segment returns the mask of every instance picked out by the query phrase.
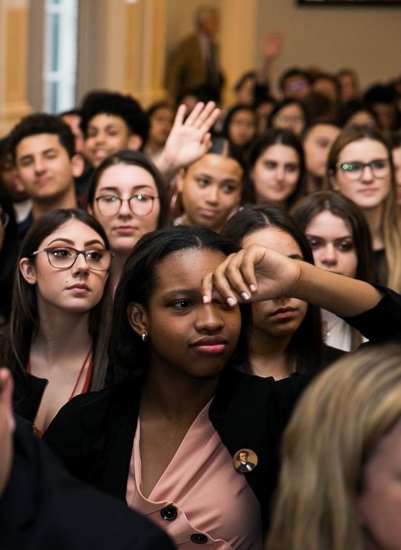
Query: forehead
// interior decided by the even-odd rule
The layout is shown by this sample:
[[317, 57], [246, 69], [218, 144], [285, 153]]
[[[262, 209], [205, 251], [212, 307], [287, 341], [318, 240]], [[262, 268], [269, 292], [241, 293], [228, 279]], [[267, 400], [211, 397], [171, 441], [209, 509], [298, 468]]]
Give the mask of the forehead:
[[385, 145], [379, 141], [368, 138], [364, 138], [350, 143], [345, 146], [340, 153], [341, 160], [346, 158], [350, 160], [371, 160], [375, 157], [384, 158], [388, 158], [388, 151]]
[[63, 150], [67, 153], [67, 152], [62, 145], [59, 139], [59, 136], [55, 134], [36, 134], [23, 138], [19, 143], [16, 148], [16, 155], [17, 159], [23, 156], [36, 154], [51, 149]]
[[222, 176], [240, 180], [243, 174], [243, 170], [240, 164], [235, 159], [229, 158], [216, 154], [206, 154], [188, 168], [187, 173], [193, 173], [200, 172], [213, 174], [217, 176]]
[[325, 137], [334, 140], [340, 132], [340, 129], [335, 126], [328, 124], [317, 124], [309, 131], [305, 139], [305, 144], [309, 140], [315, 139], [321, 137]]
[[93, 229], [79, 220], [73, 219], [67, 221], [47, 236], [42, 242], [43, 246], [58, 239], [66, 239], [71, 241], [74, 243], [90, 241], [95, 241], [95, 240], [104, 244], [104, 242], [100, 235]]
[[150, 117], [152, 119], [172, 119], [174, 115], [174, 110], [171, 108], [164, 106], [165, 107], [160, 107], [155, 110]]
[[97, 129], [102, 129], [109, 126], [112, 126], [121, 131], [125, 131], [126, 133], [130, 133], [129, 127], [123, 118], [117, 115], [104, 113], [100, 113], [91, 118], [88, 124], [88, 128]]
[[334, 238], [353, 234], [347, 221], [329, 211], [326, 210], [319, 213], [311, 219], [305, 230], [306, 233], [313, 233], [315, 236], [331, 234]]
[[125, 191], [125, 190], [141, 186], [145, 186], [149, 187], [156, 192], [156, 185], [153, 176], [146, 170], [140, 166], [125, 164], [118, 164], [107, 168], [104, 170], [99, 179], [97, 190], [107, 187], [112, 187], [118, 190]]
[[300, 247], [292, 236], [283, 230], [275, 228], [263, 228], [252, 233], [244, 237], [242, 245], [247, 247], [253, 244], [258, 244], [265, 247], [270, 248], [287, 256], [298, 255], [303, 256]]
[[282, 107], [276, 114], [277, 115], [292, 116], [303, 116], [303, 112], [301, 107], [297, 104], [296, 103], [292, 103]]
[[298, 162], [299, 160], [298, 153], [294, 148], [287, 145], [279, 144], [274, 144], [266, 148], [262, 153], [259, 158], [264, 159], [275, 159], [286, 160], [292, 162]]
[[241, 109], [237, 111], [232, 115], [231, 121], [236, 120], [253, 120], [256, 118], [256, 114], [254, 111], [247, 109]]
[[157, 266], [155, 270], [156, 290], [163, 292], [170, 292], [181, 289], [190, 289], [201, 292], [201, 281], [203, 276], [213, 271], [225, 260], [225, 256], [222, 252], [202, 249], [187, 248], [172, 253], [161, 261]]

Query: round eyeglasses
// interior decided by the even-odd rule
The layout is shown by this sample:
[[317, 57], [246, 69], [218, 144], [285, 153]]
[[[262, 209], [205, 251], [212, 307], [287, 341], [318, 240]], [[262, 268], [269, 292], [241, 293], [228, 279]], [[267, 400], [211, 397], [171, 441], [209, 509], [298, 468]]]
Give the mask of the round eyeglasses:
[[361, 179], [363, 175], [365, 168], [369, 167], [374, 177], [379, 179], [389, 177], [391, 173], [391, 165], [389, 159], [377, 159], [367, 163], [363, 163], [358, 161], [337, 163], [336, 166], [344, 175], [348, 180], [352, 181], [356, 181]]
[[9, 222], [9, 216], [6, 212], [2, 211], [0, 213], [0, 226], [4, 229], [6, 228]]
[[117, 195], [101, 195], [95, 199], [100, 213], [105, 216], [113, 216], [118, 214], [124, 201], [127, 201], [132, 214], [140, 217], [150, 214], [153, 208], [154, 202], [159, 197], [145, 194], [137, 194], [125, 199]]
[[51, 266], [57, 269], [67, 269], [72, 267], [75, 263], [79, 255], [83, 255], [89, 268], [96, 271], [107, 271], [115, 254], [112, 251], [103, 249], [94, 249], [81, 251], [71, 247], [65, 247], [55, 246], [33, 252], [30, 256], [34, 256], [40, 253], [45, 252]]

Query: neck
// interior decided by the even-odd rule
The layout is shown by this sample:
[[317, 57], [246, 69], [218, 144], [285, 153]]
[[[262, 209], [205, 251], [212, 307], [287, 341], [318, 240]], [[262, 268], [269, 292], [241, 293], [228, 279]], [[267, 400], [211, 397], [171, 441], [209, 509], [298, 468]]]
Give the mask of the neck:
[[307, 191], [308, 193], [312, 193], [317, 191], [321, 191], [323, 186], [323, 177], [318, 177], [312, 174], [308, 174], [307, 179]]
[[52, 211], [56, 209], [64, 209], [77, 208], [77, 201], [74, 188], [72, 187], [68, 192], [56, 198], [47, 200], [34, 200], [32, 204], [32, 215], [34, 220], [38, 219], [45, 214]]
[[142, 392], [141, 405], [141, 409], [146, 412], [151, 412], [152, 415], [159, 415], [163, 418], [175, 420], [179, 423], [183, 423], [192, 422], [199, 413], [214, 396], [218, 381], [218, 378], [208, 379], [204, 380], [191, 378], [183, 375], [174, 377], [167, 378], [164, 373], [156, 372], [151, 367]]
[[278, 337], [278, 336], [271, 337], [261, 330], [254, 326], [250, 348], [250, 358], [252, 373], [259, 376], [264, 377], [272, 376], [276, 379], [286, 378], [289, 374], [289, 367], [287, 360], [286, 353], [291, 340], [291, 336]]
[[[270, 204], [283, 210], [287, 210], [287, 205], [286, 201], [280, 201], [272, 202], [274, 201], [269, 201], [269, 205]], [[262, 200], [258, 200], [257, 203], [258, 205], [262, 205], [266, 204], [266, 202]]]
[[373, 250], [379, 250], [383, 248], [383, 237], [381, 228], [382, 214], [382, 205], [373, 209], [366, 209], [362, 211], [367, 223], [369, 227], [370, 232], [372, 241]]
[[154, 154], [158, 153], [163, 149], [164, 145], [159, 143], [159, 142], [148, 139], [148, 141], [146, 145], [146, 149], [152, 154]]
[[[88, 326], [89, 322], [89, 313], [83, 314], [72, 314], [70, 315], [63, 312], [61, 316], [59, 312], [46, 311], [46, 313], [39, 313], [40, 322], [38, 330], [32, 343], [32, 349], [42, 355], [46, 356], [49, 362], [55, 361], [59, 361], [61, 357], [75, 357], [87, 352], [91, 345], [92, 340], [89, 334]], [[68, 333], [68, 338], [65, 337]]]

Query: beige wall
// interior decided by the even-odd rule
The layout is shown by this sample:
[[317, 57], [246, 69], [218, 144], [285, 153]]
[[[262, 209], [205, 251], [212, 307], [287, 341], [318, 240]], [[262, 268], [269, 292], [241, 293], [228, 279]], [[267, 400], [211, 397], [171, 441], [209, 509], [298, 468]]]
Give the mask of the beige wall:
[[356, 68], [363, 87], [375, 81], [381, 80], [385, 81], [395, 76], [401, 75], [401, 5], [397, 7], [380, 7], [300, 6], [296, 4], [296, 0], [259, 0], [259, 25], [258, 34], [259, 42], [265, 30], [280, 29], [284, 32], [285, 40], [282, 54], [275, 64], [273, 72], [274, 83], [281, 71], [293, 65], [310, 66], [318, 66], [331, 72], [346, 67]]
[[[285, 36], [283, 51], [275, 63], [272, 74], [274, 84], [281, 72], [292, 65], [313, 66], [332, 71], [345, 67], [356, 68], [363, 87], [377, 80], [384, 81], [401, 74], [401, 7], [301, 7], [293, 0], [141, 0], [134, 4], [128, 4], [120, 0], [81, 0], [80, 5], [80, 24], [79, 65], [77, 79], [77, 100], [90, 89], [103, 87], [132, 93], [147, 104], [163, 95], [162, 81], [167, 53], [178, 40], [193, 29], [192, 14], [197, 7], [205, 2], [221, 9], [222, 18], [221, 39], [222, 61], [227, 77], [228, 101], [232, 85], [243, 72], [256, 67], [259, 48], [264, 33], [273, 29], [281, 29]], [[28, 110], [30, 103], [36, 110], [40, 104], [41, 87], [37, 76], [41, 74], [40, 53], [43, 27], [38, 19], [42, 10], [37, 9], [43, 0], [31, 0], [30, 6], [36, 8], [35, 13], [24, 13], [29, 3], [25, 0], [17, 0], [22, 13], [15, 13], [10, 7], [14, 2], [0, 0], [0, 65], [2, 76], [0, 84], [0, 134]]]
[[[255, 14], [249, 14], [248, 18], [253, 16], [256, 20], [254, 37], [244, 36], [244, 28], [233, 24], [235, 20], [232, 16], [232, 3], [238, 4], [234, 0], [210, 0], [206, 3], [219, 7], [222, 12], [222, 60], [226, 62], [225, 66], [229, 88], [243, 72], [256, 66], [258, 59], [259, 46], [265, 33], [270, 30], [279, 29], [284, 32], [284, 45], [281, 56], [275, 62], [272, 73], [274, 85], [282, 71], [294, 65], [319, 67], [330, 72], [346, 67], [355, 68], [359, 74], [362, 87], [380, 80], [385, 81], [401, 74], [401, 5], [397, 7], [385, 6], [381, 7], [299, 6], [295, 0], [239, 0], [244, 6], [244, 12], [255, 10]], [[177, 41], [192, 30], [192, 14], [196, 7], [205, 2], [201, 0], [167, 0], [166, 27], [166, 45], [168, 53]], [[240, 47], [236, 66], [231, 62], [230, 51]], [[253, 51], [249, 49], [249, 40], [254, 40]], [[247, 43], [248, 47], [246, 54], [241, 50]]]

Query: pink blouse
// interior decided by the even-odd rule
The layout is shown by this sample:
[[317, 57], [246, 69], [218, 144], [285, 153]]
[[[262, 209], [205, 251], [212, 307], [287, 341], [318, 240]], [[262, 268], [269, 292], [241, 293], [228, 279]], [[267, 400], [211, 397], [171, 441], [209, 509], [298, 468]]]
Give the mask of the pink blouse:
[[193, 549], [200, 545], [216, 550], [262, 550], [260, 506], [244, 475], [235, 471], [232, 458], [209, 419], [209, 403], [199, 414], [187, 432], [175, 455], [151, 492], [148, 499], [144, 497], [141, 491], [140, 422], [139, 418], [134, 440], [127, 485], [126, 498], [129, 506], [148, 517], [167, 532], [180, 550]]

